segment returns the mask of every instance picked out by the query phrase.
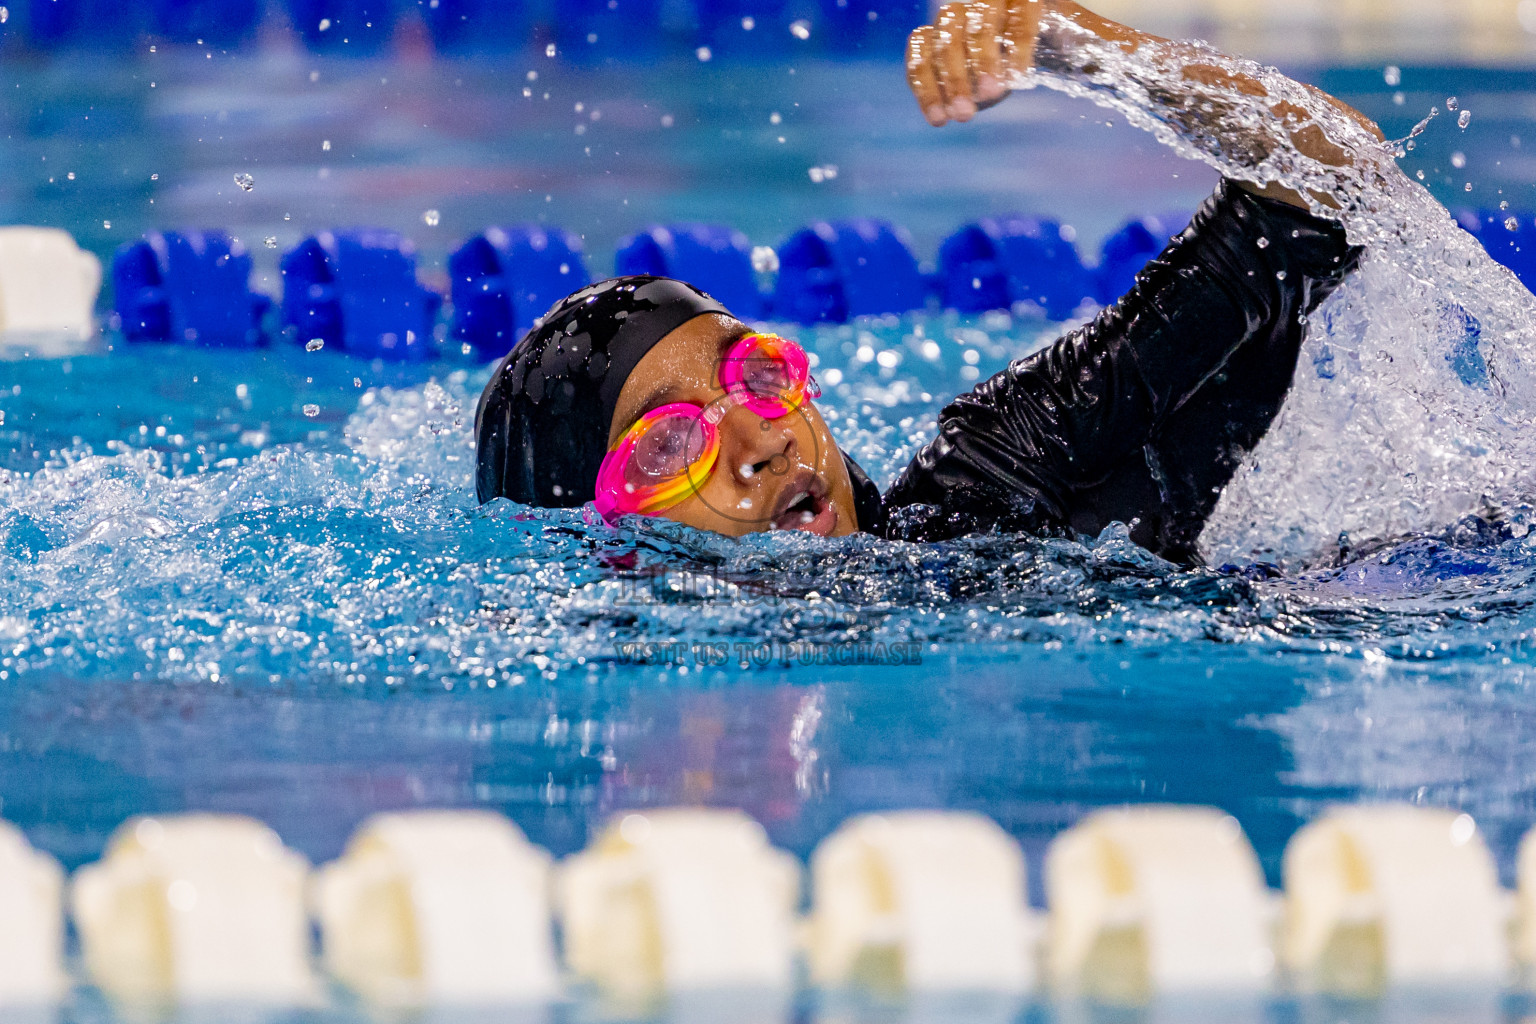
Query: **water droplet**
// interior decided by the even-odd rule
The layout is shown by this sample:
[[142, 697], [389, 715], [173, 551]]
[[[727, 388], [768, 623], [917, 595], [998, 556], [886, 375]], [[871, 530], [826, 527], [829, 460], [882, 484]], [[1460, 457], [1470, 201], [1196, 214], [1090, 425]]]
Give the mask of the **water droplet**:
[[423, 213], [423, 221], [428, 226], [434, 227], [439, 225], [440, 221], [440, 212], [435, 209], [429, 209]]
[[1277, 280], [1281, 281], [1285, 280], [1287, 276], [1287, 272], [1285, 270], [1281, 270], [1276, 272], [1275, 276]]
[[303, 407], [303, 412], [306, 417], [314, 418], [319, 415], [320, 409], [317, 404], [305, 404]]
[[1389, 65], [1384, 70], [1383, 76], [1385, 84], [1392, 87], [1395, 87], [1401, 84], [1401, 72], [1399, 67], [1394, 65]]
[[546, 57], [552, 58], [556, 56], [556, 45], [553, 43], [548, 43], [545, 49], [545, 53]]
[[768, 246], [757, 246], [752, 249], [751, 256], [752, 266], [757, 273], [768, 274], [776, 272], [779, 268], [779, 260], [774, 249]]
[[320, 338], [313, 338], [307, 342], [305, 348], [307, 352], [315, 352], [324, 348], [325, 344], [324, 339]]
[[266, 236], [264, 239], [264, 243], [267, 248], [272, 249], [277, 248], [277, 238], [274, 236]]
[[712, 58], [712, 52], [710, 48], [706, 46], [701, 46], [695, 51], [697, 59], [702, 62], [709, 62]]
[[789, 29], [792, 35], [799, 39], [804, 40], [808, 39], [811, 34], [811, 26], [809, 21], [804, 19], [799, 19], [791, 23]]
[[233, 179], [235, 184], [243, 190], [248, 192], [254, 189], [254, 179], [252, 175], [243, 172], [235, 174]]
[[1261, 249], [1267, 248], [1270, 243], [1267, 237], [1261, 237], [1256, 240], [1256, 246]]
[[1517, 231], [1519, 226], [1518, 220], [1515, 216], [1510, 216], [1503, 221], [1505, 229], [1511, 232]]
[[753, 503], [752, 499], [748, 497], [749, 498], [743, 498], [739, 503], [738, 507], [745, 510], [749, 510], [753, 508]]
[[1463, 129], [1467, 128], [1471, 119], [1471, 112], [1468, 110], [1463, 110], [1458, 117], [1458, 126]]
[[1450, 159], [1452, 166], [1458, 169], [1465, 167], [1466, 163], [1466, 157], [1464, 153], [1457, 151], [1452, 153]]

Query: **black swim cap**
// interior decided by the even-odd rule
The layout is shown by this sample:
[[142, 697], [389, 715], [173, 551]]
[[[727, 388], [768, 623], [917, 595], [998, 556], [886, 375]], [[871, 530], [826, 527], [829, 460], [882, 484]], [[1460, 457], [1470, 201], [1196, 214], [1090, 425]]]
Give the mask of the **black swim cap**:
[[527, 505], [551, 508], [580, 506], [593, 499], [597, 473], [607, 450], [608, 433], [621, 388], [637, 364], [668, 333], [701, 314], [730, 312], [703, 292], [681, 281], [651, 276], [630, 276], [602, 281], [564, 297], [506, 356], [482, 392], [476, 415], [477, 495], [482, 503], [500, 495]]

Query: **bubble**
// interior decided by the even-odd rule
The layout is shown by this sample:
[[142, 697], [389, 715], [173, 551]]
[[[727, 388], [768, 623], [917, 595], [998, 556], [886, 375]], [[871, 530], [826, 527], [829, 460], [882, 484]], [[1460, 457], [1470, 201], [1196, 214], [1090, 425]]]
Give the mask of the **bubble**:
[[319, 31], [323, 32], [327, 31], [331, 28], [332, 24], [331, 20], [328, 18], [322, 18], [319, 20], [318, 27]]
[[0, 24], [4, 23], [8, 20], [9, 14], [8, 8], [0, 5]]
[[1404, 105], [1406, 98], [1405, 94], [1400, 91], [1393, 93], [1392, 101], [1395, 105], [1400, 106]]
[[1287, 272], [1285, 270], [1281, 270], [1276, 272], [1275, 276], [1277, 280], [1282, 281], [1286, 280], [1287, 276]]
[[1399, 67], [1394, 65], [1389, 65], [1384, 70], [1383, 75], [1385, 84], [1392, 87], [1395, 87], [1401, 84], [1401, 72]]
[[332, 147], [330, 140], [327, 139], [322, 141], [322, 151], [330, 151]]
[[779, 260], [775, 250], [768, 246], [755, 246], [751, 252], [751, 260], [753, 268], [757, 273], [766, 274], [777, 272], [779, 268]]
[[1464, 153], [1457, 151], [1451, 154], [1450, 160], [1453, 167], [1459, 169], [1465, 167], [1467, 161]]
[[110, 220], [103, 220], [103, 228], [109, 230], [110, 230], [112, 225]]
[[355, 388], [361, 388], [362, 383], [359, 377], [353, 377], [353, 383]]
[[307, 352], [314, 352], [322, 350], [326, 344], [323, 338], [312, 338], [306, 343], [305, 348]]
[[770, 114], [770, 124], [775, 125], [779, 125], [782, 121], [782, 115], [776, 111]]
[[1508, 210], [1509, 204], [1507, 200], [1500, 201], [1499, 208], [1501, 210]]
[[707, 46], [701, 46], [696, 49], [695, 53], [697, 58], [700, 62], [709, 62], [712, 58], [712, 50]]
[[439, 225], [440, 221], [440, 212], [435, 209], [429, 209], [423, 213], [423, 221], [428, 226], [435, 227]]
[[306, 417], [313, 418], [319, 415], [320, 409], [317, 404], [305, 404], [302, 411]]
[[1256, 240], [1256, 246], [1261, 249], [1267, 248], [1270, 243], [1267, 237], [1261, 237]]
[[798, 19], [789, 26], [790, 33], [799, 39], [804, 40], [808, 39], [811, 34], [811, 26], [809, 21], [804, 19]]
[[1464, 192], [1471, 192], [1473, 189], [1473, 185], [1470, 181], [1464, 184]]
[[808, 176], [813, 183], [820, 183], [835, 179], [838, 175], [838, 169], [836, 165], [827, 164], [827, 165], [814, 166], [808, 169]]
[[1505, 219], [1503, 223], [1506, 230], [1513, 232], [1518, 230], [1519, 225], [1518, 218], [1511, 216]]
[[556, 46], [553, 42], [546, 45], [545, 52], [545, 57], [552, 58], [556, 56]]
[[1471, 112], [1467, 110], [1463, 110], [1458, 117], [1457, 125], [1462, 129], [1466, 129], [1470, 123], [1471, 117]]
[[152, 173], [149, 180], [156, 181], [160, 178], [159, 177], [158, 173]]
[[675, 117], [671, 114], [664, 114], [660, 120], [662, 127], [667, 128], [673, 127], [675, 123]]
[[756, 23], [754, 18], [750, 16], [746, 16], [741, 19], [741, 26], [744, 31], [752, 31], [755, 27]]
[[248, 173], [242, 172], [234, 175], [233, 179], [235, 184], [244, 191], [248, 192], [254, 189], [254, 177]]
[[270, 249], [276, 249], [278, 245], [277, 237], [273, 236], [266, 236], [264, 239], [264, 246]]
[[1445, 105], [1448, 111], [1456, 111], [1458, 108], [1458, 99], [1454, 95], [1445, 99]]

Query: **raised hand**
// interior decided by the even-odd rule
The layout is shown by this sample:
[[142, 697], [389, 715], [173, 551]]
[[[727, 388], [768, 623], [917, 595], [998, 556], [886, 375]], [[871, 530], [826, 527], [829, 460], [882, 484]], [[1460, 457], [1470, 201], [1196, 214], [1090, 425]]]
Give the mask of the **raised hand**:
[[951, 2], [942, 6], [934, 23], [916, 29], [909, 38], [907, 56], [908, 82], [926, 119], [936, 127], [952, 120], [966, 123], [979, 110], [993, 105], [1007, 96], [1014, 76], [1031, 68], [1042, 13], [1052, 5], [1052, 0], [975, 0], [969, 3]]

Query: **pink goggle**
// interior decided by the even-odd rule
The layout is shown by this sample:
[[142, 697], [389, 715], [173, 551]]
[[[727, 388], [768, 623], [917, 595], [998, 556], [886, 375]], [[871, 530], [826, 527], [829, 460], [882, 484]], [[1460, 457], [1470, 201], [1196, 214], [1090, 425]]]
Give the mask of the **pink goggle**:
[[778, 419], [799, 407], [806, 398], [820, 398], [820, 388], [810, 375], [808, 357], [799, 343], [774, 335], [749, 334], [733, 344], [721, 362], [718, 375], [726, 397], [706, 407], [679, 401], [647, 411], [612, 447], [598, 470], [594, 506], [609, 522], [621, 514], [653, 515], [675, 505], [698, 491], [713, 474], [720, 449], [718, 425], [732, 405], [739, 405], [767, 420]]

